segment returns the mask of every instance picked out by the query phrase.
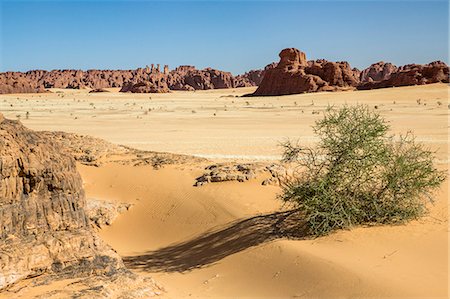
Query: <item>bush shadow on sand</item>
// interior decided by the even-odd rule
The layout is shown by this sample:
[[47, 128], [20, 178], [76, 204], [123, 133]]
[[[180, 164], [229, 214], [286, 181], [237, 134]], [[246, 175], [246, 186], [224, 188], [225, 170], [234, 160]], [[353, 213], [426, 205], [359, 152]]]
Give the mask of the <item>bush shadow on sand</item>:
[[300, 220], [298, 210], [286, 211], [263, 215], [256, 216], [234, 222], [223, 228], [208, 232], [193, 239], [166, 247], [141, 255], [124, 257], [123, 260], [128, 268], [153, 272], [184, 272], [210, 265], [228, 256], [258, 245], [281, 238], [298, 239], [304, 239], [308, 238], [306, 222]]

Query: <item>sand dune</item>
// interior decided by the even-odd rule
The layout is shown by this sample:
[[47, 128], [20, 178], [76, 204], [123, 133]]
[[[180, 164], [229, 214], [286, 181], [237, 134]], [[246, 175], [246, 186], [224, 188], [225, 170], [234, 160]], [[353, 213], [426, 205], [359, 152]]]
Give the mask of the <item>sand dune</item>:
[[278, 238], [272, 227], [279, 217], [273, 214], [281, 207], [275, 196], [279, 188], [271, 186], [262, 186], [255, 181], [244, 183], [222, 183], [193, 187], [192, 183], [198, 172], [195, 167], [190, 168], [168, 167], [157, 171], [149, 167], [137, 167], [113, 164], [96, 168], [80, 166], [88, 196], [135, 203], [129, 211], [121, 215], [112, 225], [101, 230], [99, 234], [123, 256], [128, 267], [145, 275], [151, 275], [165, 287], [167, 298], [191, 297], [195, 298], [216, 297], [319, 298], [354, 297], [447, 297], [447, 237], [446, 184], [439, 195], [439, 199], [428, 217], [405, 226], [360, 228], [313, 240], [290, 240]]

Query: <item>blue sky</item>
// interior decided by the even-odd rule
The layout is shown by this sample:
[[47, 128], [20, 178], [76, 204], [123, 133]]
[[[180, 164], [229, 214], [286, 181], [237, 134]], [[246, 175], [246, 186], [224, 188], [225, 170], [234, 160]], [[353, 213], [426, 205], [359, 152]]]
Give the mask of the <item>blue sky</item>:
[[305, 52], [308, 59], [324, 58], [333, 61], [348, 60], [354, 67], [363, 68], [379, 60], [389, 61], [399, 65], [410, 63], [427, 63], [434, 60], [443, 60], [448, 63], [448, 1], [440, 1], [111, 1], [15, 1], [1, 0], [1, 18], [0, 71], [24, 71], [32, 69], [132, 69], [153, 63], [168, 64], [171, 69], [179, 65], [188, 64], [203, 68], [209, 66], [237, 74], [252, 69], [261, 68], [273, 61], [278, 61], [278, 52], [285, 47], [295, 47]]

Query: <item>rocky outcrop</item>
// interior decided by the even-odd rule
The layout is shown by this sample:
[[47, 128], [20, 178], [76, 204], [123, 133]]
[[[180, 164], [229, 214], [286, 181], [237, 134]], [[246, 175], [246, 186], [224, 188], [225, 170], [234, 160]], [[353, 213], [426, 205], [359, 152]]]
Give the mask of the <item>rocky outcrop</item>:
[[45, 92], [44, 86], [38, 82], [33, 72], [22, 73], [18, 72], [8, 72], [0, 74], [0, 94], [25, 93], [34, 93]]
[[401, 67], [396, 71], [390, 74], [388, 78], [377, 81], [370, 81], [359, 84], [358, 89], [362, 90], [392, 87], [416, 85], [420, 85], [443, 82], [444, 83], [449, 83], [449, 68], [443, 61], [436, 61], [431, 63], [423, 65], [412, 64]]
[[351, 68], [349, 62], [332, 62], [324, 60], [318, 60], [314, 61], [310, 61], [305, 69], [306, 74], [316, 75], [326, 82], [328, 86], [337, 87], [352, 87], [356, 86], [359, 82], [359, 77], [355, 76], [355, 70]]
[[43, 274], [61, 275], [69, 278], [98, 275], [104, 277], [116, 277], [122, 273], [130, 273], [125, 268], [120, 257], [94, 233], [85, 211], [86, 203], [81, 178], [76, 169], [75, 161], [60, 143], [22, 126], [20, 122], [0, 118], [0, 291], [23, 279]]
[[253, 95], [258, 96], [270, 96], [295, 94], [307, 92], [328, 91], [332, 91], [353, 88], [359, 83], [359, 78], [355, 76], [355, 72], [347, 62], [330, 62], [325, 60], [307, 61], [305, 53], [293, 48], [289, 48], [281, 51], [279, 55], [281, 60], [275, 68], [267, 70], [261, 83], [256, 91]]
[[161, 80], [158, 80], [154, 81], [151, 79], [147, 80], [149, 81], [135, 83], [129, 82], [124, 84], [120, 91], [121, 92], [142, 93], [165, 93], [169, 92], [169, 90], [166, 83], [165, 82], [163, 77]]
[[391, 74], [397, 71], [398, 69], [396, 66], [391, 63], [386, 63], [382, 61], [381, 61], [371, 65], [367, 68], [362, 71], [360, 75], [360, 82], [363, 83], [369, 82], [386, 80], [390, 78]]
[[268, 65], [263, 69], [257, 70], [252, 70], [243, 74], [244, 75], [239, 75], [234, 78], [234, 86], [237, 87], [244, 87], [259, 86], [261, 83], [265, 73], [267, 70], [272, 69], [276, 67], [278, 63], [275, 63], [275, 62]]
[[241, 75], [236, 76], [234, 79], [234, 86], [237, 87], [245, 87], [258, 86], [261, 82], [264, 75], [264, 70], [252, 70], [250, 71], [245, 73]]
[[80, 135], [72, 133], [49, 131], [40, 131], [39, 135], [58, 143], [78, 162], [85, 165], [98, 167], [104, 163], [112, 162], [127, 165], [140, 166], [149, 165], [156, 169], [160, 169], [167, 165], [174, 165], [190, 163], [197, 163], [204, 162], [206, 159], [186, 155], [148, 151], [140, 150], [121, 145], [114, 144], [101, 139], [85, 135]]
[[87, 200], [86, 211], [87, 215], [93, 224], [100, 228], [106, 225], [111, 225], [116, 218], [121, 214], [126, 211], [128, 211], [132, 204], [126, 203], [118, 203], [113, 201], [109, 201], [91, 198]]
[[196, 179], [194, 186], [200, 186], [207, 183], [215, 182], [236, 181], [243, 182], [250, 179], [255, 177], [256, 167], [253, 165], [248, 164], [226, 165], [215, 164], [205, 167], [206, 173]]
[[169, 88], [167, 82], [168, 79], [167, 76], [168, 67], [166, 65], [162, 74], [159, 70], [159, 65], [155, 69], [153, 64], [149, 70], [148, 66], [144, 71], [145, 75], [138, 76], [127, 82], [125, 82], [119, 92], [145, 93], [165, 93], [169, 92]]
[[348, 62], [332, 62], [324, 60], [306, 61], [306, 57], [304, 53], [294, 48], [289, 48], [281, 51], [280, 55], [280, 62], [277, 67], [266, 71], [262, 81], [253, 96], [270, 96], [294, 94], [307, 92], [326, 91], [333, 91], [351, 89], [370, 89], [399, 86], [418, 85], [442, 82], [449, 83], [449, 71], [448, 67], [444, 62], [438, 61], [424, 65], [410, 64], [399, 68], [390, 63], [380, 62], [373, 64], [362, 72], [355, 68], [352, 69]]
[[231, 73], [217, 70], [211, 68], [207, 68], [203, 70], [198, 70], [193, 66], [180, 66], [168, 74], [168, 85], [171, 90], [204, 90], [209, 89], [234, 88], [234, 79]]
[[262, 178], [261, 185], [281, 185], [283, 180], [292, 173], [292, 169], [286, 168], [286, 165], [274, 164], [251, 163], [241, 164], [223, 163], [221, 164], [215, 164], [207, 166], [204, 173], [195, 180], [194, 186], [198, 187], [210, 183], [216, 183], [232, 181], [243, 182], [257, 178]]
[[425, 65], [412, 64], [398, 67], [390, 63], [378, 62], [361, 71], [355, 68], [351, 68], [348, 62], [332, 62], [324, 60], [307, 61], [305, 53], [293, 48], [281, 50], [279, 63], [268, 64], [264, 69], [250, 71], [234, 77], [231, 73], [209, 68], [199, 70], [192, 66], [181, 66], [171, 71], [167, 65], [160, 71], [159, 65], [133, 70], [55, 70], [51, 71], [37, 70], [25, 72], [12, 72], [0, 73], [0, 94], [45, 92], [49, 88], [71, 88], [75, 89], [90, 88], [94, 92], [98, 92], [106, 88], [120, 87], [122, 92], [145, 93], [152, 93], [169, 92], [169, 90], [181, 90], [188, 91], [240, 87], [260, 86], [253, 95], [282, 95], [322, 91], [333, 91], [351, 89], [368, 89], [397, 86], [402, 86], [443, 82], [448, 82], [448, 68], [445, 63], [438, 61]]
[[151, 67], [141, 68], [134, 70], [90, 70], [86, 71], [78, 70], [55, 70], [51, 71], [37, 70], [24, 73], [18, 72], [14, 72], [0, 73], [0, 94], [15, 93], [26, 93], [45, 92], [45, 89], [52, 88], [69, 88], [76, 89], [89, 88], [95, 90], [100, 90], [104, 88], [112, 88], [121, 87], [123, 92], [168, 92], [169, 89], [176, 90], [193, 90], [226, 88], [230, 88], [234, 87], [234, 78], [229, 72], [225, 72], [209, 68], [202, 70], [198, 70], [190, 66], [182, 66], [170, 71], [166, 64], [162, 73], [159, 71], [159, 64], [156, 68], [152, 65]]

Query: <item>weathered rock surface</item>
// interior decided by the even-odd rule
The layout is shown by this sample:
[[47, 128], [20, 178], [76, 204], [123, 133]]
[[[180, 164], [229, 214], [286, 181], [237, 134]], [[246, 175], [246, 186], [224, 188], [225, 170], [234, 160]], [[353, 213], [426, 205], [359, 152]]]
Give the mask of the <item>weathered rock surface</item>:
[[165, 93], [169, 92], [169, 88], [167, 83], [168, 77], [168, 66], [164, 66], [164, 73], [159, 72], [159, 65], [155, 69], [152, 64], [151, 70], [147, 67], [144, 71], [144, 73], [139, 76], [134, 76], [130, 81], [124, 82], [120, 91], [121, 92], [144, 93]]
[[[147, 298], [158, 296], [165, 290], [149, 277], [141, 277], [127, 270], [120, 269], [116, 273], [109, 275], [100, 275], [80, 277], [75, 279], [69, 274], [45, 274], [22, 281], [6, 289], [0, 296], [6, 293], [6, 298], [28, 298], [37, 299], [60, 298], [99, 299], [107, 298], [118, 299]], [[40, 287], [46, 285], [46, 290]]]
[[235, 181], [243, 182], [250, 179], [255, 177], [256, 169], [253, 165], [247, 164], [228, 165], [224, 164], [216, 164], [205, 167], [206, 173], [196, 179], [194, 186], [200, 186], [206, 183], [216, 182]]
[[93, 166], [100, 166], [104, 163], [112, 162], [127, 165], [139, 166], [150, 165], [156, 169], [162, 168], [166, 165], [183, 164], [193, 162], [203, 162], [205, 159], [186, 155], [139, 150], [121, 145], [117, 145], [95, 137], [64, 132], [42, 131], [39, 134], [56, 142], [60, 143], [63, 148], [78, 162], [84, 165]]
[[362, 90], [382, 88], [416, 85], [420, 85], [443, 82], [444, 83], [449, 83], [449, 68], [443, 61], [436, 61], [431, 63], [423, 65], [413, 64], [402, 66], [395, 72], [391, 73], [388, 78], [380, 81], [376, 81], [366, 82], [359, 85], [358, 89]]
[[391, 63], [386, 63], [382, 61], [381, 61], [371, 65], [367, 68], [362, 71], [361, 70], [360, 78], [360, 82], [363, 83], [369, 82], [386, 80], [390, 78], [391, 74], [397, 71], [398, 70], [397, 66], [396, 66]]
[[283, 179], [288, 175], [288, 171], [285, 166], [278, 164], [248, 163], [246, 164], [221, 163], [223, 164], [214, 164], [210, 165], [205, 168], [205, 173], [196, 179], [194, 186], [201, 186], [208, 183], [215, 183], [233, 181], [243, 182], [260, 177], [261, 176], [263, 178], [262, 185], [280, 185]]
[[307, 61], [305, 53], [293, 48], [286, 48], [279, 53], [280, 61], [275, 68], [267, 70], [261, 83], [253, 95], [258, 96], [270, 96], [296, 94], [305, 92], [332, 91], [353, 88], [359, 83], [359, 78], [355, 75], [356, 71], [352, 69], [347, 62], [330, 62], [325, 60]]
[[0, 94], [23, 93], [34, 93], [45, 92], [44, 86], [38, 82], [38, 76], [33, 72], [22, 73], [18, 72], [7, 72], [0, 74]]
[[259, 86], [261, 83], [265, 73], [268, 69], [272, 69], [276, 67], [278, 63], [275, 63], [275, 62], [268, 65], [263, 69], [257, 70], [252, 70], [243, 74], [244, 75], [239, 75], [234, 78], [234, 86], [237, 87], [244, 87]]
[[121, 87], [123, 83], [129, 81], [134, 78], [145, 78], [148, 74], [145, 69], [139, 69], [133, 70], [90, 70], [86, 71], [78, 70], [51, 70], [53, 71], [37, 70], [29, 71], [24, 73], [16, 72], [0, 73], [0, 93], [44, 92], [46, 88], [72, 88], [76, 89], [85, 88], [97, 89], [113, 87]]
[[96, 226], [100, 228], [106, 225], [111, 225], [118, 216], [124, 212], [129, 210], [132, 204], [126, 203], [117, 203], [112, 201], [100, 200], [102, 199], [88, 198], [86, 206], [86, 213], [89, 218]]
[[445, 63], [438, 61], [425, 65], [412, 64], [398, 67], [390, 63], [378, 62], [361, 71], [355, 68], [351, 68], [348, 62], [332, 62], [324, 60], [307, 61], [305, 53], [293, 48], [287, 48], [280, 52], [280, 62], [267, 65], [264, 69], [250, 71], [234, 77], [231, 73], [209, 68], [199, 70], [192, 66], [180, 66], [170, 72], [166, 64], [161, 72], [158, 65], [134, 70], [54, 70], [50, 71], [36, 70], [25, 72], [10, 72], [0, 73], [0, 94], [45, 92], [49, 88], [90, 88], [94, 92], [100, 92], [104, 88], [120, 87], [122, 92], [147, 93], [169, 92], [169, 90], [183, 90], [188, 91], [212, 89], [242, 87], [259, 86], [254, 95], [283, 95], [309, 92], [346, 90], [355, 88], [366, 89], [434, 83], [439, 82], [448, 82], [448, 68]]
[[165, 84], [164, 78], [160, 78], [162, 79], [154, 81], [151, 79], [147, 80], [149, 81], [135, 83], [129, 82], [125, 83], [121, 89], [120, 92], [142, 93], [165, 93], [169, 92], [169, 90], [166, 83]]
[[202, 90], [209, 89], [234, 88], [234, 79], [231, 73], [217, 70], [211, 68], [207, 68], [203, 70], [198, 70], [193, 66], [180, 66], [168, 74], [168, 85], [171, 90]]
[[95, 90], [100, 90], [104, 88], [108, 88], [121, 87], [123, 92], [168, 92], [169, 89], [176, 90], [192, 90], [207, 89], [230, 88], [234, 87], [234, 78], [229, 72], [225, 72], [209, 68], [202, 70], [198, 70], [191, 66], [181, 66], [170, 72], [166, 64], [162, 73], [159, 69], [159, 65], [155, 68], [152, 64], [152, 67], [140, 68], [133, 70], [55, 70], [49, 71], [39, 70], [29, 71], [24, 73], [20, 72], [12, 72], [0, 73], [0, 94], [14, 93], [41, 92], [45, 92], [45, 88], [71, 88], [75, 89], [88, 88]]
[[359, 77], [355, 76], [355, 70], [351, 68], [349, 62], [332, 62], [324, 60], [318, 60], [314, 61], [309, 61], [308, 65], [305, 69], [306, 74], [314, 75], [319, 77], [327, 83], [327, 85], [334, 87], [351, 87], [356, 86], [359, 82]]
[[43, 134], [26, 129], [20, 122], [8, 120], [0, 116], [0, 291], [21, 280], [43, 274], [50, 274], [58, 276], [78, 277], [87, 275], [105, 278], [127, 272], [120, 257], [93, 232], [85, 210], [86, 204], [81, 178], [76, 169], [75, 161], [59, 142], [48, 138]]

